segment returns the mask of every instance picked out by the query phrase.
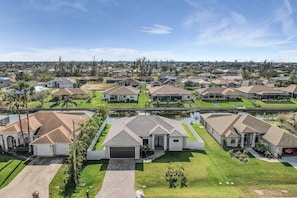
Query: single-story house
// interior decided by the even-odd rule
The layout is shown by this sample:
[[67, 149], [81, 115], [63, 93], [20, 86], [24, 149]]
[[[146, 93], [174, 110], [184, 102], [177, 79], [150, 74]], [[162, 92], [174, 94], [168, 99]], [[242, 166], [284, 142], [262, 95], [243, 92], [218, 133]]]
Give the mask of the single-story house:
[[139, 91], [137, 88], [125, 86], [122, 86], [118, 87], [114, 87], [107, 90], [103, 92], [103, 100], [105, 100], [109, 102], [136, 102], [138, 101]]
[[188, 136], [182, 125], [183, 124], [179, 121], [155, 115], [137, 115], [139, 116], [121, 118], [114, 121], [109, 131], [103, 144], [105, 148], [105, 152], [106, 158], [131, 158], [140, 159], [140, 150], [142, 146], [147, 145], [153, 150], [176, 151], [182, 151], [186, 146], [186, 139]]
[[285, 115], [285, 119], [283, 123], [282, 122], [282, 126], [283, 126], [290, 131], [295, 132], [293, 133], [297, 133], [297, 112], [296, 112], [294, 113], [293, 113]]
[[150, 97], [153, 101], [157, 101], [158, 100], [161, 102], [177, 102], [178, 100], [183, 101], [192, 101], [192, 99], [191, 92], [182, 88], [177, 87], [169, 85], [165, 85], [161, 86], [153, 87], [149, 89]]
[[270, 100], [288, 100], [289, 96], [286, 92], [275, 89], [264, 85], [251, 85], [253, 86], [248, 86], [244, 87], [236, 88], [236, 91], [239, 92], [242, 97], [251, 99]]
[[58, 77], [60, 78], [56, 78], [53, 80], [44, 84], [45, 87], [52, 88], [74, 88], [75, 81], [69, 78], [63, 77]]
[[[7, 125], [0, 130], [0, 136], [2, 140], [0, 142], [0, 147], [7, 151], [13, 150], [18, 146], [24, 144], [29, 144], [33, 149], [33, 154], [37, 156], [49, 156], [64, 155], [68, 155], [69, 147], [73, 140], [73, 136], [74, 130], [77, 137], [80, 133], [79, 126], [79, 122], [86, 122], [93, 114], [92, 112], [84, 111], [73, 112], [59, 111], [40, 111], [33, 114], [29, 116], [30, 135], [30, 139], [29, 141], [27, 126], [27, 119], [23, 118], [20, 125], [18, 121]], [[24, 140], [22, 137], [22, 130], [24, 135]]]
[[141, 77], [137, 77], [136, 79], [141, 82], [144, 82], [150, 84], [153, 80], [154, 82], [154, 78], [149, 76], [139, 76]]
[[297, 136], [294, 135], [280, 128], [266, 122], [251, 115], [247, 114], [240, 114], [242, 115], [227, 113], [209, 113], [205, 114], [200, 114], [200, 122], [213, 137], [221, 146], [236, 147], [246, 148], [247, 147], [254, 147], [258, 141], [262, 140], [268, 143], [271, 153], [276, 157], [281, 156], [287, 154], [287, 149], [291, 149], [293, 152], [289, 154], [297, 154]]
[[287, 87], [281, 87], [277, 88], [278, 90], [286, 92], [291, 98], [297, 98], [297, 86], [296, 84], [292, 84]]
[[236, 81], [223, 78], [219, 78], [221, 79], [218, 79], [211, 81], [211, 84], [216, 87], [240, 87], [241, 85], [241, 83]]
[[118, 83], [124, 80], [128, 79], [128, 77], [122, 76], [114, 76], [106, 79], [106, 83]]
[[240, 100], [241, 98], [240, 94], [232, 89], [228, 88], [218, 87], [207, 87], [209, 88], [197, 89], [195, 91], [196, 95], [202, 100]]
[[185, 86], [196, 87], [205, 88], [210, 87], [211, 83], [203, 79], [199, 78], [188, 78], [183, 81]]
[[117, 83], [121, 86], [130, 86], [136, 88], [141, 88], [141, 83], [139, 81], [129, 78], [126, 79], [119, 82]]
[[89, 97], [89, 93], [88, 92], [83, 90], [84, 89], [76, 88], [64, 88], [62, 89], [58, 89], [53, 91], [52, 94], [54, 96], [61, 96], [62, 98], [68, 96], [70, 96], [75, 99], [85, 99]]

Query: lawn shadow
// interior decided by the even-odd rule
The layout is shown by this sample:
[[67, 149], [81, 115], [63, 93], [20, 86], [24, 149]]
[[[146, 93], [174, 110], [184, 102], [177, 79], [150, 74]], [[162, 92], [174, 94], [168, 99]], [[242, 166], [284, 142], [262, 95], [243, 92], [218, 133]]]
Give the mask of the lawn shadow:
[[140, 163], [136, 163], [135, 166], [135, 170], [138, 171], [144, 171], [144, 166], [142, 162]]
[[286, 162], [281, 162], [284, 166], [289, 167], [293, 167], [290, 163]]

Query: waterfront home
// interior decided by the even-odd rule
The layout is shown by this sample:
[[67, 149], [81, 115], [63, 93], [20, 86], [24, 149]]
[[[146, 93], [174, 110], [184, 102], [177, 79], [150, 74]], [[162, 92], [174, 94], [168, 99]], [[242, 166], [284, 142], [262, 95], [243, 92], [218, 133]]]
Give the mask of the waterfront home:
[[[247, 114], [240, 114], [242, 115], [227, 113], [209, 113], [205, 114], [200, 114], [200, 122], [219, 144], [223, 146], [238, 148], [255, 147], [256, 143], [262, 140], [268, 143], [271, 152], [273, 156], [278, 157], [284, 155], [288, 155], [297, 154], [297, 136], [294, 135], [280, 128], [266, 122], [251, 115]], [[287, 153], [288, 149], [293, 153]]]
[[73, 98], [74, 99], [85, 99], [89, 97], [89, 93], [86, 91], [82, 89], [78, 88], [66, 88], [62, 89], [58, 89], [53, 91], [52, 94], [54, 97], [59, 96], [61, 96], [63, 98], [67, 96], [69, 96]]
[[296, 84], [292, 84], [287, 87], [281, 87], [277, 88], [278, 90], [286, 92], [291, 98], [297, 98], [297, 86]]
[[109, 131], [103, 144], [106, 158], [131, 158], [140, 159], [140, 150], [142, 146], [149, 145], [150, 149], [154, 151], [156, 150], [173, 151], [182, 151], [186, 146], [186, 139], [188, 136], [180, 121], [175, 120], [155, 115], [137, 115], [139, 116], [121, 118], [114, 121]]
[[241, 98], [240, 94], [232, 89], [228, 88], [218, 87], [207, 87], [209, 88], [197, 89], [195, 91], [196, 95], [202, 100], [214, 101], [218, 101], [233, 100], [240, 100]]
[[165, 85], [161, 86], [153, 87], [149, 89], [150, 97], [152, 101], [157, 101], [157, 100], [161, 102], [176, 102], [180, 100], [181, 101], [192, 101], [192, 99], [191, 92], [182, 88], [177, 87], [169, 85]]
[[289, 94], [286, 93], [286, 92], [279, 90], [263, 85], [251, 85], [253, 86], [248, 86], [237, 88], [235, 90], [240, 93], [241, 96], [245, 98], [251, 99], [270, 100], [288, 100], [289, 98]]
[[136, 102], [138, 101], [139, 91], [137, 88], [126, 86], [120, 86], [118, 87], [114, 87], [107, 90], [103, 92], [103, 100], [110, 102]]

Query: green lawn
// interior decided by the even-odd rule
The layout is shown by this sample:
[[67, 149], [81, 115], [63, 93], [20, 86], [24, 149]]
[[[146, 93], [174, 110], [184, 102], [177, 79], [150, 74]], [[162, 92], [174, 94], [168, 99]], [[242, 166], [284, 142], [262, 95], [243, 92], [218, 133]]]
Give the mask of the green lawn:
[[217, 102], [218, 106], [223, 108], [226, 107], [224, 108], [240, 107], [253, 108], [254, 106], [252, 102], [246, 99], [242, 99], [242, 101], [227, 101]]
[[186, 125], [186, 124], [183, 123], [183, 125], [182, 123], [183, 127], [187, 133], [189, 137], [188, 136], [187, 140], [192, 141], [197, 141], [194, 135], [193, 134]]
[[274, 107], [285, 108], [296, 107], [297, 105], [297, 101], [296, 99], [292, 99], [289, 101], [283, 101], [285, 102], [279, 101], [270, 101], [264, 102], [260, 100], [253, 100], [253, 101], [255, 104], [260, 106], [261, 107]]
[[4, 187], [12, 181], [17, 174], [25, 167], [25, 165], [24, 161], [17, 159], [16, 158], [9, 155], [1, 154], [0, 155], [0, 189]]
[[[251, 157], [248, 163], [243, 163], [228, 156], [228, 152], [224, 151], [208, 133], [205, 129], [201, 129], [198, 124], [193, 124], [194, 128], [205, 142], [205, 152], [193, 152], [189, 151], [179, 152], [170, 152], [151, 163], [137, 164], [136, 171], [135, 188], [138, 189], [144, 185], [149, 187], [147, 189], [143, 189], [147, 197], [236, 197], [259, 197], [254, 191], [264, 189], [266, 196], [297, 196], [297, 171], [287, 164], [279, 163], [271, 163], [262, 161]], [[165, 172], [170, 162], [175, 162], [177, 165], [182, 164], [185, 169], [185, 174], [187, 178], [188, 187], [184, 188], [169, 189], [168, 184], [165, 180]], [[281, 190], [288, 190], [288, 193], [282, 194]], [[234, 182], [234, 185], [227, 185], [226, 182]]]
[[49, 186], [49, 189], [52, 193], [52, 197], [56, 198], [61, 197], [78, 197], [76, 198], [86, 197], [86, 192], [88, 189], [89, 193], [89, 197], [95, 197], [96, 194], [100, 191], [108, 164], [108, 160], [102, 160], [98, 161], [88, 161], [86, 165], [83, 169], [80, 176], [79, 181], [82, 185], [75, 188], [71, 186], [65, 188], [64, 185], [65, 176], [64, 171], [65, 166], [62, 166], [51, 182]]
[[105, 128], [102, 132], [99, 138], [98, 139], [96, 144], [95, 145], [93, 150], [103, 150], [104, 146], [103, 148], [103, 143], [107, 134], [111, 127], [111, 124], [107, 124], [105, 127]]

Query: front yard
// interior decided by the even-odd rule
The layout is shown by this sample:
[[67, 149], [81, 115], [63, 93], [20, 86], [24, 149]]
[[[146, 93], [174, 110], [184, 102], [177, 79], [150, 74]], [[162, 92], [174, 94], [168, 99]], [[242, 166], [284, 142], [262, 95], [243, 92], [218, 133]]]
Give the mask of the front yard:
[[[224, 151], [206, 131], [205, 129], [200, 128], [198, 124], [194, 124], [193, 126], [205, 143], [205, 152], [194, 152], [190, 151], [178, 152], [171, 152], [160, 158], [152, 163], [136, 164], [136, 170], [135, 189], [139, 189], [142, 186], [148, 186], [148, 189], [143, 189], [147, 197], [258, 197], [257, 192], [261, 191], [266, 196], [292, 196], [297, 195], [297, 171], [287, 164], [279, 163], [269, 163], [251, 157], [248, 163], [243, 163], [229, 156], [228, 152]], [[170, 162], [175, 162], [177, 165], [182, 164], [185, 169], [185, 174], [187, 178], [188, 187], [183, 188], [169, 189], [168, 183], [165, 179], [165, 173]]]
[[25, 162], [9, 155], [4, 154], [0, 154], [0, 189], [4, 187], [12, 181], [12, 180], [25, 166]]

